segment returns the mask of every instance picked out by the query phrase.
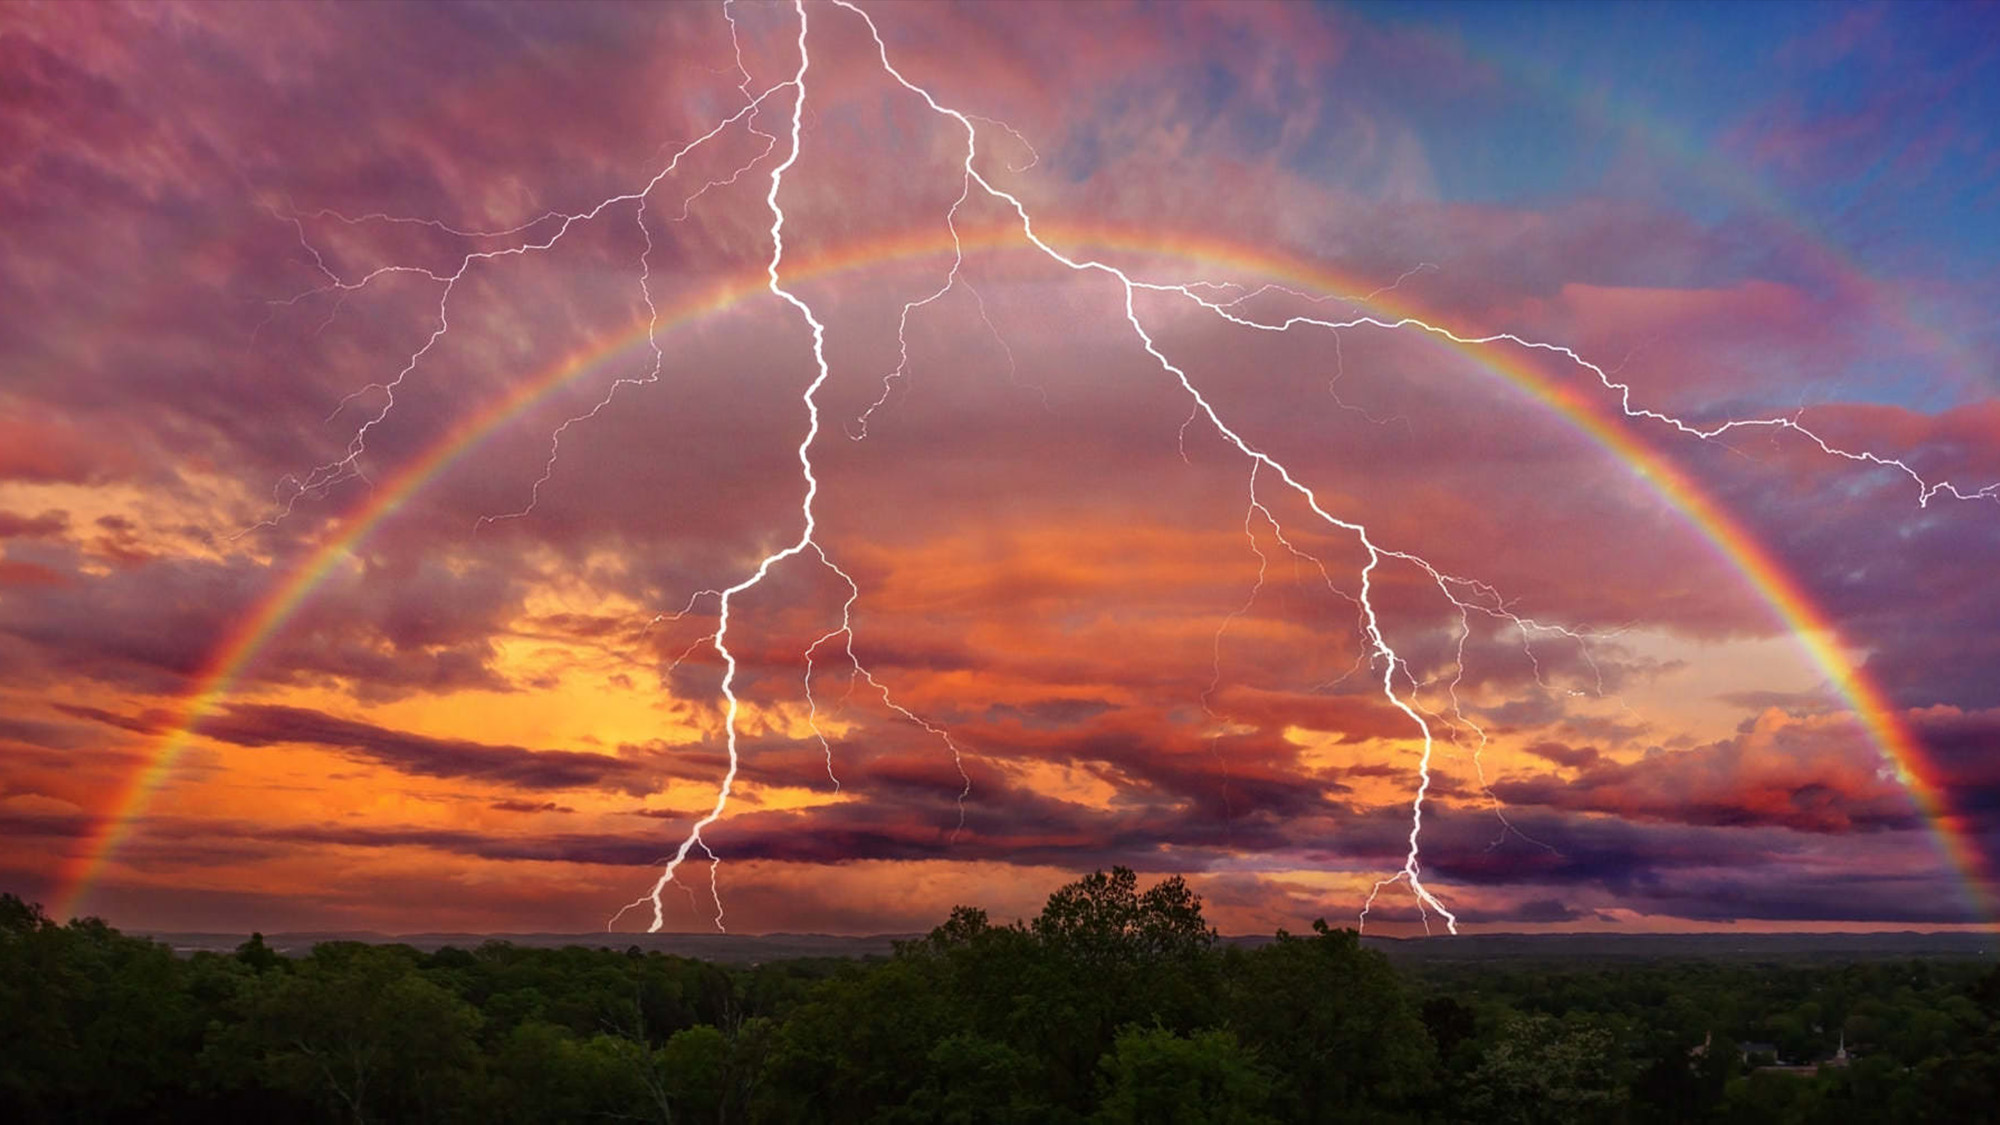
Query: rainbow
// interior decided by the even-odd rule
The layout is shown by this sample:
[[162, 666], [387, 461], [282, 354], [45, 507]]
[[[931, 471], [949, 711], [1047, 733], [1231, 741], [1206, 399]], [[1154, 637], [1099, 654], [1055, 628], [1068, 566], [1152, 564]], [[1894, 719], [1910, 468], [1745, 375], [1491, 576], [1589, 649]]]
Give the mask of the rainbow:
[[[1617, 413], [1567, 390], [1530, 363], [1525, 349], [1460, 343], [1425, 334], [1543, 405], [1627, 466], [1676, 511], [1767, 603], [1888, 759], [1960, 877], [1980, 918], [1992, 918], [1981, 854], [1950, 813], [1936, 769], [1888, 699], [1844, 653], [1832, 622], [1765, 546], [1684, 471], [1634, 437]], [[137, 823], [138, 815], [196, 736], [197, 727], [227, 699], [252, 663], [295, 613], [383, 521], [481, 442], [545, 398], [647, 344], [648, 326], [643, 323], [565, 358], [513, 387], [461, 421], [368, 494], [304, 559], [293, 565], [221, 642], [110, 808], [58, 876], [55, 917], [73, 913]], [[1245, 277], [1268, 278], [1318, 292], [1363, 292], [1368, 285], [1329, 268], [1216, 238], [1101, 226], [1040, 225], [1038, 229], [1052, 244], [1201, 262]], [[940, 231], [881, 239], [787, 265], [787, 282], [804, 281], [904, 260], [952, 253], [950, 234]], [[660, 312], [655, 329], [661, 334], [722, 312], [768, 292], [762, 265], [722, 279], [695, 296]], [[1026, 249], [1017, 226], [960, 232], [964, 251]], [[1364, 305], [1385, 321], [1410, 316], [1390, 296]]]

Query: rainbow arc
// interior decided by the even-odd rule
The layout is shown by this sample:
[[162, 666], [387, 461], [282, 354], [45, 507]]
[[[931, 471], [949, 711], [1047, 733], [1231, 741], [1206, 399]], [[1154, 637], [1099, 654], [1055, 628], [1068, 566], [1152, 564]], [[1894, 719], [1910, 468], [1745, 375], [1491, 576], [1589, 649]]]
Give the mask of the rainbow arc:
[[[1461, 354], [1474, 368], [1514, 388], [1625, 465], [1757, 593], [1840, 698], [1893, 769], [1959, 877], [1979, 918], [1994, 918], [1982, 854], [1949, 810], [1938, 771], [1893, 704], [1848, 655], [1836, 627], [1800, 582], [1756, 535], [1682, 468], [1638, 439], [1615, 408], [1575, 392], [1537, 367], [1526, 350], [1503, 344], [1470, 344], [1423, 332], [1436, 346]], [[131, 777], [58, 880], [55, 915], [63, 918], [80, 907], [118, 849], [133, 834], [147, 802], [197, 736], [200, 723], [216, 712], [286, 623], [386, 519], [489, 437], [554, 393], [624, 359], [637, 363], [648, 342], [648, 325], [641, 321], [630, 330], [536, 372], [466, 416], [370, 491], [313, 551], [278, 577], [262, 599], [222, 639]], [[1321, 265], [1208, 236], [1094, 225], [1037, 223], [1037, 232], [1057, 246], [1185, 261], [1319, 293], [1366, 293], [1369, 284]], [[951, 232], [940, 230], [880, 239], [814, 257], [789, 258], [784, 267], [787, 283], [819, 279], [954, 251]], [[675, 305], [660, 308], [654, 332], [662, 336], [771, 293], [761, 264], [723, 278]], [[961, 230], [957, 238], [966, 253], [1027, 249], [1017, 224]], [[1392, 291], [1342, 302], [1385, 321], [1420, 316]]]

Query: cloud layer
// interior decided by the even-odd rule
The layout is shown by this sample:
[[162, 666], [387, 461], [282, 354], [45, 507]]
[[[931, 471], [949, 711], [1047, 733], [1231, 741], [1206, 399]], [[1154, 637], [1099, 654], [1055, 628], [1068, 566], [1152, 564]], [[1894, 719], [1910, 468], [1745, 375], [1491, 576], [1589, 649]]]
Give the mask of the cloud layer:
[[[1035, 253], [1010, 209], [966, 188], [962, 130], [890, 80], [858, 15], [814, 3], [801, 149], [782, 180], [787, 283], [824, 325], [815, 541], [859, 586], [845, 635], [846, 583], [809, 551], [731, 604], [742, 772], [728, 814], [707, 833], [732, 923], [749, 929], [908, 930], [964, 900], [1020, 911], [1069, 873], [1111, 863], [1192, 874], [1228, 930], [1352, 917], [1374, 882], [1403, 868], [1425, 752], [1413, 707], [1435, 735], [1422, 841], [1424, 878], [1467, 923], [1498, 928], [1961, 924], [1983, 909], [1937, 846], [1939, 827], [1999, 857], [2000, 514], [1991, 503], [1920, 502], [1908, 477], [1831, 457], [1783, 432], [1708, 443], [1618, 413], [1589, 373], [1551, 353], [1371, 326], [1256, 332], [1170, 292], [1127, 298], [1115, 281]], [[0, 150], [0, 365], [0, 882], [60, 902], [135, 773], [185, 743], [82, 904], [126, 925], [590, 929], [639, 889], [713, 799], [726, 762], [716, 592], [798, 537], [813, 337], [796, 309], [767, 292], [773, 174], [789, 150], [790, 88], [662, 167], [799, 65], [790, 4], [676, 8], [176, 6], [38, 8], [0, 30]], [[1238, 317], [1403, 318], [1564, 343], [1619, 373], [1643, 404], [1697, 421], [1776, 414], [1961, 483], [2000, 480], [1986, 219], [1957, 242], [1913, 219], [1841, 241], [1878, 201], [1821, 190], [1829, 179], [1892, 165], [1929, 208], [1967, 208], [1957, 185], [1995, 151], [1973, 115], [1938, 111], [1931, 148], [1891, 143], [1916, 108], [1837, 19], [1751, 35], [1767, 67], [1735, 104], [1616, 110], [1536, 84], [1503, 32], [1273, 5], [1081, 8], [1033, 21], [1005, 5], [885, 7], [875, 17], [899, 67], [977, 119], [980, 173], [1025, 201], [1050, 242], [1150, 279], [1199, 280]], [[1774, 608], [1657, 483], [1666, 466], [1697, 484], [1795, 575], [1927, 759], [1889, 762]], [[318, 576], [193, 723], [186, 712], [265, 605], [303, 572]], [[1392, 555], [1378, 558], [1210, 424], [1164, 355], [1230, 427]], [[1952, 60], [1951, 13], [1908, 13], [1881, 35], [1898, 56]], [[1947, 819], [1931, 823], [1900, 780], [1905, 767], [1936, 782]], [[704, 926], [714, 911], [702, 873], [672, 923]], [[1370, 924], [1415, 927], [1414, 899], [1391, 891]], [[342, 551], [324, 554], [387, 494], [404, 498]], [[1824, 102], [1844, 82], [1868, 104]]]

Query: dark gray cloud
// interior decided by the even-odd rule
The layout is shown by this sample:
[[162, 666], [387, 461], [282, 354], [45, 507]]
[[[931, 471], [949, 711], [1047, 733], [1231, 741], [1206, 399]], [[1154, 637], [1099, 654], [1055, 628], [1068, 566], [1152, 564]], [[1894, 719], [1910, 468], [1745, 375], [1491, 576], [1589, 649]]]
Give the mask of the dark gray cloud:
[[604, 789], [642, 796], [656, 789], [659, 778], [650, 759], [565, 750], [541, 750], [411, 734], [303, 708], [272, 705], [225, 704], [218, 714], [202, 719], [195, 730], [207, 737], [238, 746], [263, 747], [292, 743], [323, 747], [416, 776], [474, 779], [514, 788], [533, 790]]

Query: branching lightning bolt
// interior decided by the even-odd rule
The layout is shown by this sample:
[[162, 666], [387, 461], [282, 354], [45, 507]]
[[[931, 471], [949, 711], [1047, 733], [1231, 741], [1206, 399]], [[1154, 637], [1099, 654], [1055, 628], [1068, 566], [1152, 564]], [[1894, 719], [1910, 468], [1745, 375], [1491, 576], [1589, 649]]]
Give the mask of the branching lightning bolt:
[[871, 17], [849, 0], [832, 0], [840, 7], [858, 14], [866, 22], [885, 71], [903, 87], [922, 98], [934, 112], [958, 121], [966, 136], [965, 174], [991, 197], [1008, 205], [1019, 219], [1023, 235], [1047, 257], [1076, 272], [1099, 272], [1116, 280], [1122, 288], [1125, 317], [1146, 352], [1191, 397], [1193, 408], [1230, 444], [1253, 463], [1272, 472], [1326, 523], [1354, 535], [1369, 557], [1360, 572], [1359, 596], [1369, 645], [1381, 663], [1383, 691], [1390, 704], [1407, 717], [1421, 735], [1422, 751], [1418, 764], [1419, 784], [1412, 802], [1412, 825], [1404, 865], [1389, 881], [1405, 881], [1422, 908], [1437, 912], [1455, 934], [1457, 918], [1421, 881], [1420, 844], [1423, 808], [1431, 783], [1430, 763], [1435, 744], [1431, 726], [1420, 712], [1395, 689], [1395, 675], [1403, 663], [1388, 641], [1371, 597], [1375, 573], [1385, 558], [1397, 558], [1419, 565], [1442, 584], [1442, 576], [1427, 563], [1411, 554], [1384, 550], [1361, 524], [1340, 518], [1325, 508], [1314, 490], [1300, 480], [1283, 464], [1230, 427], [1185, 370], [1175, 364], [1158, 346], [1136, 313], [1136, 294], [1143, 288], [1166, 288], [1202, 300], [1184, 287], [1140, 283], [1119, 268], [1095, 260], [1071, 258], [1044, 241], [1035, 231], [1031, 215], [1019, 198], [989, 182], [976, 168], [977, 131], [965, 114], [940, 104], [929, 91], [909, 81], [890, 61], [887, 47]]
[[910, 360], [907, 336], [909, 320], [914, 311], [932, 304], [946, 296], [958, 283], [958, 276], [964, 260], [964, 251], [956, 224], [957, 213], [969, 196], [972, 184], [971, 178], [968, 174], [963, 180], [961, 191], [948, 212], [946, 221], [953, 243], [953, 263], [942, 286], [927, 296], [905, 304], [899, 316], [897, 334], [900, 358], [896, 368], [884, 376], [881, 394], [856, 418], [849, 435], [857, 441], [866, 439], [868, 424], [874, 413], [888, 401], [898, 380], [907, 380]]
[[[606, 198], [584, 212], [552, 213], [502, 232], [468, 232], [430, 221], [369, 216], [387, 221], [424, 223], [455, 234], [478, 236], [519, 234], [552, 221], [558, 225], [552, 234], [498, 249], [474, 251], [463, 255], [454, 270], [446, 274], [421, 266], [392, 264], [376, 268], [351, 281], [340, 278], [304, 237], [302, 224], [295, 216], [291, 220], [319, 270], [330, 281], [277, 304], [294, 305], [311, 297], [333, 293], [343, 298], [391, 275], [413, 275], [440, 284], [435, 326], [389, 381], [368, 384], [344, 397], [336, 408], [336, 415], [355, 399], [373, 390], [383, 395], [384, 403], [358, 426], [340, 459], [312, 468], [304, 477], [280, 482], [289, 487], [276, 513], [246, 530], [275, 526], [291, 513], [299, 498], [322, 495], [336, 484], [363, 475], [358, 463], [366, 452], [368, 434], [390, 416], [396, 404], [396, 392], [450, 330], [449, 308], [455, 287], [477, 263], [544, 252], [554, 247], [573, 227], [593, 220], [620, 203], [637, 203], [644, 231], [643, 213], [646, 200], [659, 185], [678, 170], [683, 160], [733, 125], [753, 116], [771, 96], [794, 85], [789, 82], [770, 87], [749, 100], [743, 107], [682, 148], [639, 189]], [[556, 431], [556, 440], [569, 425], [595, 415], [623, 385], [652, 382], [659, 376], [657, 367], [645, 376], [617, 380], [598, 408], [563, 423]], [[741, 168], [726, 181], [711, 181], [696, 192], [697, 196], [722, 182], [731, 182], [745, 170]], [[642, 290], [651, 309], [651, 295], [642, 278]], [[648, 333], [657, 328], [657, 309]], [[535, 493], [548, 478], [547, 473], [535, 486]]]
[[1567, 346], [1528, 339], [1508, 331], [1469, 336], [1415, 317], [1388, 319], [1363, 314], [1340, 322], [1296, 314], [1272, 324], [1232, 312], [1231, 305], [1202, 296], [1187, 285], [1140, 282], [1129, 282], [1136, 288], [1181, 295], [1234, 324], [1263, 331], [1286, 332], [1295, 327], [1314, 327], [1335, 331], [1365, 327], [1386, 330], [1416, 329], [1465, 346], [1511, 345], [1521, 349], [1557, 355], [1594, 377], [1603, 388], [1616, 394], [1621, 413], [1627, 418], [1657, 423], [1699, 440], [1712, 441], [1740, 430], [1788, 431], [1802, 437], [1825, 454], [1898, 472], [1917, 486], [1919, 507], [1942, 495], [1965, 501], [1985, 500], [2000, 502], [2000, 481], [1969, 490], [1945, 478], [1931, 479], [1903, 460], [1866, 450], [1851, 450], [1835, 444], [1802, 423], [1798, 415], [1731, 419], [1704, 426], [1635, 402], [1635, 388]]
[[857, 672], [877, 690], [887, 707], [941, 739], [951, 752], [964, 786], [958, 795], [959, 831], [964, 827], [964, 801], [971, 788], [960, 748], [949, 733], [898, 704], [853, 653], [852, 609], [860, 591], [852, 576], [833, 562], [814, 537], [818, 527], [815, 503], [821, 486], [810, 454], [822, 427], [818, 395], [832, 375], [825, 351], [825, 326], [808, 303], [784, 287], [781, 276], [786, 215], [779, 201], [785, 173], [797, 162], [801, 151], [807, 75], [811, 62], [808, 46], [809, 21], [803, 0], [793, 0], [798, 22], [799, 67], [789, 85], [797, 91], [790, 122], [790, 147], [785, 159], [772, 170], [766, 202], [773, 216], [770, 232], [773, 248], [766, 270], [769, 291], [797, 311], [810, 330], [816, 374], [801, 396], [808, 415], [808, 427], [796, 451], [806, 487], [800, 510], [803, 526], [797, 541], [764, 557], [750, 576], [721, 591], [713, 645], [726, 665], [720, 689], [726, 701], [724, 722], [727, 766], [712, 809], [696, 820], [646, 897], [627, 905], [626, 910], [648, 901], [654, 910], [649, 932], [657, 932], [665, 922], [660, 895], [673, 879], [693, 847], [700, 846], [709, 855], [716, 928], [724, 929], [724, 912], [717, 884], [720, 862], [708, 849], [700, 834], [724, 815], [740, 765], [738, 738], [739, 700], [734, 690], [739, 661], [729, 646], [730, 612], [735, 598], [759, 586], [776, 566], [811, 549], [821, 564], [845, 581], [850, 593], [842, 607], [842, 627], [815, 642], [812, 648], [837, 635], [845, 635], [844, 650]]
[[[639, 289], [648, 314], [646, 341], [653, 357], [649, 368], [642, 375], [621, 377], [612, 381], [599, 401], [585, 412], [565, 419], [551, 432], [549, 454], [542, 473], [531, 485], [529, 499], [524, 507], [511, 513], [482, 516], [477, 522], [480, 526], [497, 521], [523, 518], [532, 513], [539, 501], [541, 490], [553, 477], [559, 459], [561, 439], [571, 426], [594, 419], [611, 404], [621, 389], [655, 384], [662, 377], [666, 357], [659, 341], [659, 312], [651, 287], [651, 257], [654, 247], [651, 230], [646, 223], [647, 197], [641, 196], [634, 216], [644, 241], [640, 258]], [[754, 113], [749, 120], [749, 131], [767, 140], [765, 149], [723, 179], [710, 181], [684, 200], [680, 214], [670, 221], [677, 222], [686, 220], [694, 202], [713, 188], [731, 185], [771, 153], [777, 138], [756, 129]], [[750, 81], [746, 71], [745, 86]]]
[[[846, 583], [849, 592], [841, 607], [842, 625], [817, 639], [808, 650], [807, 693], [810, 704], [811, 653], [837, 637], [843, 640], [842, 650], [855, 674], [874, 689], [885, 707], [939, 740], [949, 751], [962, 784], [956, 798], [958, 821], [951, 835], [953, 841], [964, 828], [966, 812], [965, 801], [971, 791], [971, 780], [965, 769], [963, 751], [950, 732], [896, 702], [886, 685], [880, 682], [854, 652], [853, 609], [860, 596], [860, 587], [850, 575], [831, 561], [816, 543], [814, 548], [822, 563]], [[814, 721], [813, 728], [828, 755], [829, 776], [832, 776], [831, 749]], [[811, 712], [816, 716], [816, 705]]]
[[717, 885], [720, 862], [708, 849], [700, 834], [724, 815], [739, 770], [738, 725], [740, 702], [734, 690], [739, 661], [729, 646], [730, 614], [735, 597], [758, 586], [777, 565], [816, 546], [813, 537], [818, 525], [814, 504], [820, 487], [810, 452], [822, 425], [817, 394], [832, 375], [825, 354], [825, 327], [810, 305], [784, 287], [780, 274], [784, 253], [783, 231], [786, 215], [778, 200], [785, 174], [800, 157], [806, 92], [805, 79], [811, 63], [807, 47], [808, 21], [803, 0], [793, 0], [798, 18], [799, 67], [789, 85], [796, 91], [790, 122], [790, 146], [786, 156], [771, 172], [766, 200], [773, 217], [769, 233], [774, 247], [766, 269], [769, 292], [797, 310], [810, 331], [816, 373], [801, 396], [808, 415], [808, 427], [796, 450], [806, 488], [801, 504], [802, 530], [795, 542], [764, 557], [750, 576], [721, 591], [713, 645], [725, 664], [720, 690], [725, 699], [725, 742], [728, 762], [712, 808], [695, 822], [645, 898], [632, 902], [627, 909], [649, 901], [653, 909], [649, 932], [657, 932], [665, 922], [661, 895], [695, 846], [709, 853], [716, 929], [724, 929], [724, 909]]
[[[1416, 727], [1422, 742], [1406, 857], [1402, 869], [1377, 885], [1362, 913], [1363, 923], [1377, 893], [1390, 882], [1403, 881], [1416, 897], [1419, 908], [1437, 911], [1455, 934], [1456, 919], [1422, 883], [1420, 849], [1423, 809], [1431, 784], [1431, 759], [1436, 743], [1431, 725], [1413, 704], [1396, 690], [1395, 677], [1403, 662], [1389, 642], [1370, 597], [1376, 572], [1386, 558], [1414, 565], [1430, 577], [1446, 600], [1462, 611], [1505, 614], [1494, 605], [1463, 601], [1452, 588], [1468, 582], [1443, 573], [1417, 555], [1380, 546], [1365, 527], [1326, 510], [1315, 491], [1295, 476], [1289, 468], [1230, 427], [1188, 374], [1161, 350], [1138, 316], [1135, 299], [1140, 290], [1180, 295], [1233, 324], [1265, 331], [1285, 332], [1296, 326], [1313, 326], [1333, 331], [1360, 327], [1423, 331], [1465, 346], [1507, 345], [1558, 355], [1591, 374], [1615, 396], [1625, 417], [1655, 422], [1700, 440], [1714, 440], [1738, 430], [1763, 429], [1795, 432], [1828, 455], [1898, 471], [1918, 486], [1920, 506], [1943, 494], [1959, 500], [2000, 500], [2000, 481], [1969, 490], [1946, 479], [1931, 480], [1901, 459], [1836, 445], [1794, 417], [1731, 419], [1705, 427], [1635, 402], [1636, 390], [1567, 346], [1531, 340], [1509, 332], [1470, 337], [1412, 316], [1390, 320], [1365, 314], [1338, 321], [1299, 315], [1272, 324], [1235, 313], [1230, 305], [1201, 295], [1194, 285], [1143, 281], [1104, 261], [1067, 255], [1038, 236], [1031, 214], [1019, 198], [989, 182], [976, 168], [977, 132], [967, 114], [942, 104], [927, 90], [911, 82], [890, 60], [886, 44], [872, 17], [850, 0], [831, 2], [860, 16], [868, 27], [884, 71], [936, 113], [955, 120], [966, 134], [965, 174], [991, 198], [1008, 206], [1018, 218], [1023, 236], [1048, 258], [1075, 272], [1097, 272], [1115, 279], [1123, 291], [1125, 317], [1143, 348], [1191, 398], [1191, 420], [1205, 419], [1226, 441], [1253, 462], [1271, 470], [1325, 523], [1354, 535], [1368, 555], [1361, 570], [1359, 599], [1368, 642], [1382, 669], [1383, 696]], [[1525, 635], [1538, 626], [1515, 619]]]

